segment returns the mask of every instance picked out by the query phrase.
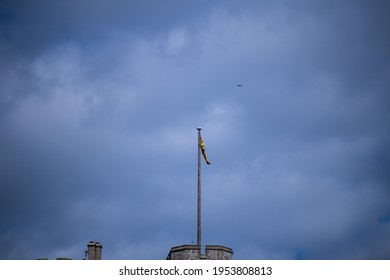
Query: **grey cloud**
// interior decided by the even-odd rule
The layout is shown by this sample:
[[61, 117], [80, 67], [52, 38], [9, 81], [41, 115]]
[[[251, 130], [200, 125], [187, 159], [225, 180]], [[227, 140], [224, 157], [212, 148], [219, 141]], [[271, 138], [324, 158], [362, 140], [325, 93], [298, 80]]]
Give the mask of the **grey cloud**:
[[108, 8], [101, 1], [94, 5], [87, 1], [56, 4], [42, 1], [33, 6], [19, 1], [20, 5], [3, 1], [2, 21], [5, 27], [1, 35], [0, 53], [2, 57], [0, 95], [0, 188], [1, 259], [22, 259], [66, 257], [82, 258], [84, 245], [91, 239], [103, 242], [105, 259], [164, 259], [170, 247], [194, 241], [196, 208], [196, 126], [204, 126], [203, 135], [212, 165], [203, 167], [204, 225], [204, 241], [233, 247], [237, 259], [383, 259], [389, 257], [389, 194], [387, 169], [389, 141], [387, 103], [388, 82], [387, 19], [383, 11], [386, 3], [307, 1], [262, 3], [253, 1], [205, 3], [173, 1], [163, 10], [160, 2], [140, 2], [114, 1]]

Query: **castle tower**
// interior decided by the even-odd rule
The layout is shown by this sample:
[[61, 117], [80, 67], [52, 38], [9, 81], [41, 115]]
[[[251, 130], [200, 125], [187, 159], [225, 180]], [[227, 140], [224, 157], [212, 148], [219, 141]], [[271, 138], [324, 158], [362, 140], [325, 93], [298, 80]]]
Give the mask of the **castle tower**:
[[232, 260], [233, 254], [233, 250], [228, 247], [220, 245], [206, 245], [204, 253], [203, 254], [201, 250], [201, 246], [192, 244], [190, 245], [184, 245], [172, 247], [166, 259], [169, 260]]

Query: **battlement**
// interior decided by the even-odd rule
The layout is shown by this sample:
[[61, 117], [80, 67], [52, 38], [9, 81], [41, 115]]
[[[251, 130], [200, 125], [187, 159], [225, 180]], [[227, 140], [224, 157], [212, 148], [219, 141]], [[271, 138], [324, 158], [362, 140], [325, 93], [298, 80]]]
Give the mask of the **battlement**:
[[166, 259], [169, 260], [231, 260], [233, 255], [233, 251], [231, 248], [220, 245], [206, 245], [203, 252], [203, 248], [199, 245], [195, 245], [191, 244], [189, 245], [183, 245], [172, 247]]

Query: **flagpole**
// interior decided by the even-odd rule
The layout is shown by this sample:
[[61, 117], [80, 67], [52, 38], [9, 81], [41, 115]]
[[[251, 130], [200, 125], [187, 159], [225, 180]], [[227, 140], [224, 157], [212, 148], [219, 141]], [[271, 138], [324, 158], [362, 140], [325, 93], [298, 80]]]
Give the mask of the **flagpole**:
[[200, 132], [202, 128], [200, 127], [197, 128], [198, 132], [198, 188], [197, 207], [197, 246], [198, 244], [201, 248], [201, 153], [200, 142], [201, 136]]

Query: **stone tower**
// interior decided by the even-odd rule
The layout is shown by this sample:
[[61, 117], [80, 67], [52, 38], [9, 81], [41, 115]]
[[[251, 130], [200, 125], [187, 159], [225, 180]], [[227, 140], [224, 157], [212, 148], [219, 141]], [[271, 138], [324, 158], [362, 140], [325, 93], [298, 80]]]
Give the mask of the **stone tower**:
[[184, 245], [172, 247], [166, 259], [169, 260], [232, 260], [233, 252], [231, 248], [220, 245], [206, 245], [203, 253], [201, 249], [201, 246], [192, 244], [190, 245]]

